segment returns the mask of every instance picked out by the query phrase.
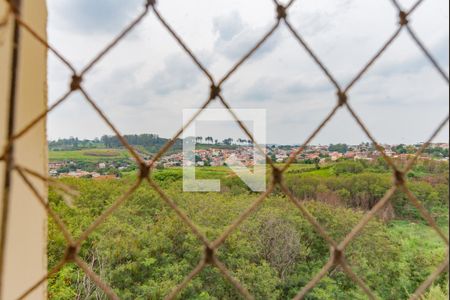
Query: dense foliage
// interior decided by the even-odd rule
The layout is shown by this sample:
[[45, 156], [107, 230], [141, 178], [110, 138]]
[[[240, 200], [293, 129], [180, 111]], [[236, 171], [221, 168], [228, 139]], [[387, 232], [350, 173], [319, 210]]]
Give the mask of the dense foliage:
[[[53, 151], [70, 150], [75, 150], [97, 148], [107, 148], [118, 149], [123, 148], [123, 145], [117, 136], [113, 136], [104, 135], [100, 139], [88, 140], [80, 140], [77, 138], [60, 139], [55, 141], [49, 141], [49, 149]], [[162, 138], [155, 134], [142, 134], [140, 135], [125, 135], [124, 137], [131, 146], [140, 146], [150, 152], [156, 152], [166, 144], [170, 140]], [[182, 140], [177, 140], [172, 149], [178, 150], [182, 149]]]
[[[166, 144], [168, 143], [169, 139], [162, 138], [157, 135], [153, 134], [142, 134], [140, 135], [125, 135], [124, 137], [127, 142], [131, 145], [136, 146], [140, 146], [144, 147], [147, 151], [152, 152], [156, 152]], [[119, 139], [115, 136], [106, 136], [106, 135], [101, 138], [101, 140], [107, 148], [120, 148], [124, 146]], [[177, 140], [174, 145], [172, 149], [178, 150], [182, 149], [182, 140]]]
[[[111, 286], [122, 299], [161, 299], [197, 265], [202, 255], [202, 244], [149, 186], [142, 186], [130, 199], [93, 234], [83, 246], [81, 255], [104, 280]], [[329, 247], [286, 197], [277, 191], [229, 237], [218, 253], [219, 257], [238, 279], [259, 299], [291, 299], [322, 268], [329, 258]], [[386, 213], [374, 219], [350, 246], [346, 255], [355, 272], [383, 299], [406, 299], [445, 258], [445, 246], [426, 224], [404, 195], [397, 193]], [[373, 207], [391, 185], [391, 177], [386, 166], [380, 163], [369, 164], [344, 161], [318, 170], [309, 166], [294, 166], [286, 175], [286, 182], [296, 196], [306, 201], [306, 206], [334, 239], [341, 240], [361, 218], [365, 211]], [[182, 193], [182, 170], [170, 169], [157, 171], [153, 177], [187, 214], [209, 239], [216, 239], [258, 196], [248, 191], [242, 182], [223, 168], [204, 168], [196, 175], [201, 178], [222, 178], [222, 192], [208, 194]], [[65, 183], [79, 190], [81, 196], [74, 200], [74, 208], [69, 208], [58, 190], [50, 190], [50, 205], [61, 215], [75, 236], [83, 231], [133, 183], [134, 177], [130, 175], [119, 180], [97, 181], [86, 179], [63, 179]], [[409, 186], [444, 227], [448, 219], [448, 164], [426, 161], [418, 165], [409, 176]], [[68, 265], [49, 282], [49, 299], [105, 299], [104, 295], [75, 265]], [[238, 294], [216, 269], [206, 268], [183, 292], [180, 299], [240, 299]], [[338, 268], [328, 273], [306, 299], [367, 299], [363, 292]], [[64, 256], [64, 239], [51, 220], [49, 226], [49, 269]], [[445, 299], [448, 293], [447, 276], [442, 276], [424, 299]]]

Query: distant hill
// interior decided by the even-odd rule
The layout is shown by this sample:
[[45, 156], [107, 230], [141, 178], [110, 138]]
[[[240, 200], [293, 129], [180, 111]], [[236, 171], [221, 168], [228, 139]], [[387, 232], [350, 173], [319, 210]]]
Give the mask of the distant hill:
[[[61, 139], [53, 141], [49, 141], [49, 151], [71, 151], [87, 149], [120, 149], [124, 148], [117, 136], [109, 136], [105, 135], [99, 139], [89, 140], [88, 139], [82, 140], [75, 138]], [[158, 135], [152, 134], [142, 134], [140, 135], [125, 135], [124, 137], [130, 145], [149, 153], [156, 153], [170, 140], [168, 139], [159, 137]], [[181, 151], [183, 144], [182, 140], [178, 139], [170, 151]]]
[[[53, 152], [64, 151], [75, 151], [91, 149], [122, 149], [124, 148], [119, 139], [115, 136], [103, 135], [105, 136], [91, 140], [86, 139], [82, 140], [77, 138], [58, 139], [58, 140], [48, 142], [49, 150]], [[170, 140], [166, 138], [162, 138], [155, 134], [137, 134], [135, 135], [125, 135], [124, 137], [128, 143], [143, 155], [149, 155], [157, 153], [163, 146], [167, 144]], [[207, 149], [212, 147], [222, 149], [234, 149], [240, 146], [233, 143], [233, 139], [228, 139], [220, 142], [211, 138], [203, 140], [203, 137], [201, 140], [197, 140], [197, 149]], [[181, 152], [183, 148], [183, 139], [177, 139], [175, 143], [167, 152], [167, 154]], [[204, 140], [207, 143], [203, 143]]]
[[[136, 147], [142, 147], [146, 151], [150, 153], [155, 153], [159, 151], [163, 146], [169, 142], [169, 139], [159, 137], [158, 135], [152, 134], [143, 134], [139, 135], [125, 135], [124, 137], [129, 144]], [[115, 136], [106, 136], [106, 135], [101, 138], [101, 143], [107, 148], [122, 148], [123, 146], [119, 139]], [[183, 146], [183, 141], [180, 139], [178, 139], [170, 150], [173, 151], [181, 151]]]

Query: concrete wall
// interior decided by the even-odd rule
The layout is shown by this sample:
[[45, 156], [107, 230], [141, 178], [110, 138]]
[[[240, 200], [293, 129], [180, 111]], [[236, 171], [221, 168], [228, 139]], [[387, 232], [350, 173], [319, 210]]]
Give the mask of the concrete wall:
[[[1, 299], [15, 299], [37, 281], [46, 274], [47, 264], [46, 256], [47, 224], [45, 211], [19, 177], [15, 174], [12, 178], [11, 200], [10, 205], [6, 249], [5, 275], [2, 284]], [[19, 67], [17, 91], [17, 103], [15, 127], [17, 131], [22, 128], [40, 112], [45, 110], [47, 103], [46, 63], [47, 52], [45, 47], [40, 44], [25, 30], [21, 30], [19, 57]], [[6, 27], [0, 27], [0, 146], [3, 151], [7, 135], [7, 127], [9, 105], [11, 62], [13, 47], [13, 20], [11, 17]], [[42, 174], [47, 174], [46, 127], [45, 120], [15, 143], [15, 161]], [[47, 14], [45, 0], [22, 0], [22, 18], [42, 36], [46, 37], [46, 26]], [[46, 299], [46, 286], [42, 285], [26, 299]], [[47, 196], [47, 184], [32, 179], [34, 184], [42, 195]], [[4, 181], [4, 163], [0, 161], [0, 196], [2, 192]], [[6, 8], [5, 1], [0, 0], [0, 24]]]

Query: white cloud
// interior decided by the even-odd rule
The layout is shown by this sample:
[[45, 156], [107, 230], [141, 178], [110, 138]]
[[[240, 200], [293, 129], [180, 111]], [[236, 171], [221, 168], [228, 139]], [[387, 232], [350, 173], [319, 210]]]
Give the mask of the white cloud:
[[[269, 31], [268, 26], [262, 27], [253, 27], [247, 24], [243, 21], [241, 16], [236, 10], [227, 15], [221, 16], [215, 19], [214, 20], [214, 32], [218, 33], [218, 37], [215, 43], [215, 51], [223, 55], [233, 62], [236, 61], [253, 48], [258, 41], [260, 39]], [[274, 51], [279, 44], [279, 35], [275, 34], [255, 53], [255, 57], [261, 57]]]
[[[182, 109], [199, 107], [207, 99], [210, 83], [151, 13], [142, 25], [94, 68], [85, 81], [87, 88], [118, 127], [125, 133], [157, 133], [167, 138], [182, 126]], [[236, 108], [267, 108], [269, 117], [269, 143], [300, 143], [313, 131], [336, 103], [334, 88], [311, 58], [282, 24], [279, 30], [258, 53], [242, 66], [223, 87], [225, 98]], [[369, 71], [350, 93], [351, 102], [380, 140], [386, 142], [422, 142], [448, 113], [448, 87], [405, 32]], [[343, 85], [349, 82], [395, 30], [397, 25], [397, 11], [388, 1], [370, 0], [349, 0], [344, 2], [332, 0], [302, 0], [295, 4], [289, 12], [289, 19], [320, 58]], [[200, 0], [196, 1], [172, 0], [159, 3], [161, 13], [217, 79], [226, 73], [236, 61], [254, 45], [275, 22], [275, 12], [272, 1], [252, 0]], [[142, 8], [142, 1], [85, 1], [49, 0], [49, 40], [80, 68], [111, 40]], [[448, 1], [426, 1], [412, 16], [412, 24], [420, 37], [448, 72], [448, 5]], [[50, 118], [49, 129], [50, 138], [74, 135], [91, 138], [105, 134], [105, 129], [87, 107], [74, 98], [69, 105], [56, 111]], [[366, 138], [347, 113], [341, 112], [338, 116], [314, 142], [320, 143], [341, 142], [357, 143]], [[50, 59], [49, 89], [53, 100], [67, 88], [69, 74], [59, 62]], [[437, 139], [448, 140], [448, 132], [443, 132]], [[83, 122], [83, 126], [79, 126], [70, 122]], [[404, 1], [405, 7], [411, 3]]]
[[121, 0], [75, 0], [59, 0], [57, 1], [50, 1], [50, 10], [52, 20], [64, 28], [69, 31], [80, 32], [84, 34], [90, 34], [103, 33], [118, 30], [124, 27], [127, 21], [129, 21], [138, 10], [142, 10], [143, 5], [143, 1], [139, 0], [129, 0], [125, 1]]

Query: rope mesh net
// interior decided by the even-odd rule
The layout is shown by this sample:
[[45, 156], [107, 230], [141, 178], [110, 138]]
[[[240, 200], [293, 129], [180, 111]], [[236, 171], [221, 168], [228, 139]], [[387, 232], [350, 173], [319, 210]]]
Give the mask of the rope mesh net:
[[[331, 250], [329, 260], [323, 267], [303, 288], [294, 299], [303, 299], [333, 268], [340, 267], [352, 281], [359, 286], [370, 299], [377, 299], [375, 292], [354, 272], [345, 255], [346, 249], [365, 227], [389, 202], [392, 196], [398, 191], [405, 193], [411, 203], [417, 208], [421, 215], [445, 243], [447, 250], [446, 259], [436, 269], [417, 289], [410, 299], [419, 299], [441, 274], [448, 271], [448, 237], [437, 224], [432, 215], [409, 189], [406, 182], [406, 175], [414, 166], [421, 155], [448, 123], [449, 117], [447, 116], [413, 157], [401, 168], [385, 151], [353, 108], [347, 95], [405, 30], [447, 84], [449, 84], [449, 77], [421, 40], [410, 24], [410, 19], [425, 0], [419, 0], [408, 10], [403, 9], [397, 0], [389, 0], [398, 11], [398, 26], [391, 36], [376, 52], [347, 85], [341, 85], [307, 42], [289, 20], [289, 10], [296, 0], [292, 0], [283, 5], [277, 0], [273, 0], [275, 20], [269, 31], [219, 80], [215, 80], [212, 74], [200, 61], [198, 57], [159, 11], [156, 0], [146, 0], [140, 14], [127, 26], [99, 53], [80, 71], [43, 37], [39, 34], [21, 18], [20, 9], [10, 0], [1, 0], [7, 2], [8, 8], [3, 24], [11, 17], [19, 27], [24, 30], [56, 56], [72, 73], [71, 82], [66, 93], [27, 125], [13, 134], [1, 154], [0, 162], [10, 163], [8, 170], [17, 173], [61, 231], [66, 241], [65, 255], [59, 263], [37, 282], [22, 294], [18, 299], [23, 299], [69, 263], [75, 263], [110, 299], [119, 299], [113, 289], [101, 279], [79, 255], [80, 247], [97, 228], [127, 200], [142, 185], [150, 186], [198, 239], [203, 245], [204, 251], [203, 257], [189, 275], [167, 295], [165, 299], [175, 299], [192, 280], [208, 266], [215, 267], [230, 284], [246, 299], [254, 299], [253, 295], [233, 276], [231, 271], [220, 261], [216, 253], [228, 238], [264, 201], [278, 187], [295, 206], [316, 231], [329, 245]], [[150, 176], [157, 163], [183, 133], [186, 128], [194, 122], [200, 113], [214, 101], [220, 102], [232, 115], [238, 125], [255, 145], [258, 145], [251, 133], [239, 119], [224, 97], [222, 87], [244, 64], [281, 26], [285, 26], [302, 48], [307, 52], [336, 90], [336, 103], [333, 109], [282, 167], [276, 166], [269, 156], [265, 155], [272, 172], [267, 191], [259, 196], [248, 209], [244, 212], [214, 241], [209, 240], [179, 206], [164, 191]], [[149, 162], [144, 161], [100, 108], [84, 86], [85, 75], [144, 20], [149, 14], [154, 14], [156, 18], [200, 70], [210, 83], [210, 91], [209, 96], [196, 113]], [[12, 160], [14, 144], [37, 124], [45, 121], [47, 115], [57, 107], [63, 104], [74, 92], [79, 92], [98, 115], [118, 137], [121, 143], [135, 160], [139, 168], [136, 182], [89, 226], [78, 238], [73, 237], [61, 218], [51, 207], [33, 184], [31, 178], [40, 180], [51, 185], [62, 185], [53, 179], [33, 171]], [[372, 142], [392, 170], [393, 184], [384, 196], [360, 221], [342, 241], [334, 240], [303, 204], [288, 188], [283, 179], [283, 175], [310, 143], [337, 113], [340, 109], [346, 109]]]

